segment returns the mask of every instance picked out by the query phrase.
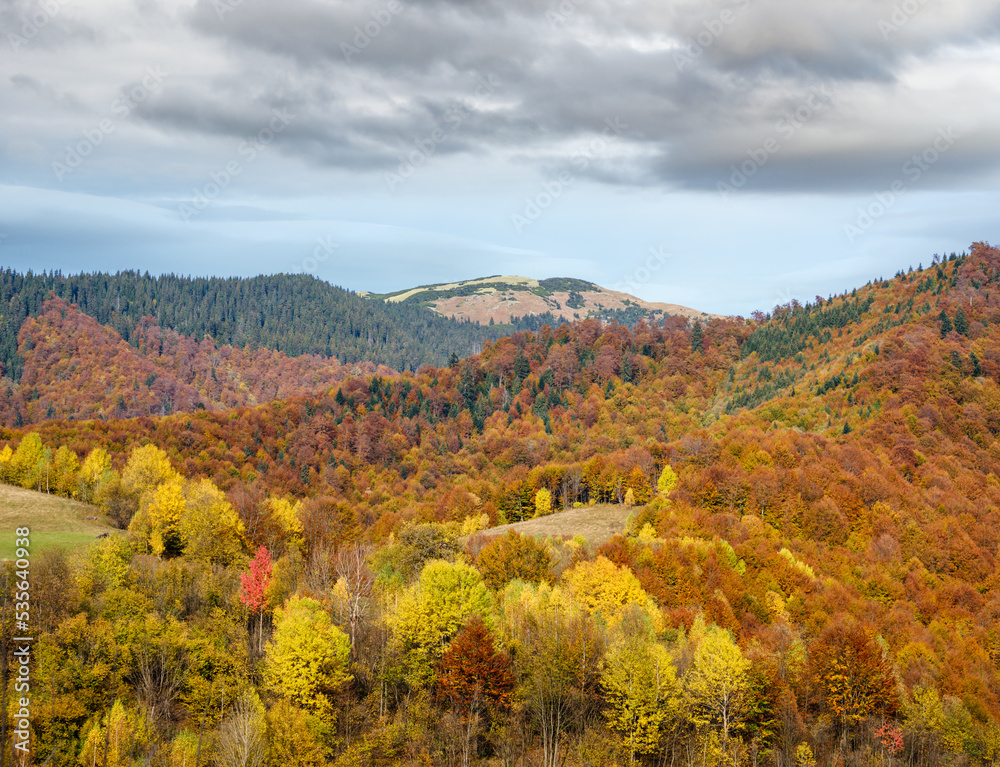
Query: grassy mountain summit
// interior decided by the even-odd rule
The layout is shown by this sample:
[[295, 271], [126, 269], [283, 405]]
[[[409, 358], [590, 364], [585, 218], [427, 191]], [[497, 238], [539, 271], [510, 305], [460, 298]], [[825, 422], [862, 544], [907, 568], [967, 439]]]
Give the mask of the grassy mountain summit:
[[559, 321], [571, 321], [589, 318], [632, 324], [640, 318], [652, 321], [670, 315], [707, 319], [709, 314], [678, 305], [646, 301], [622, 292], [607, 289], [590, 282], [573, 278], [554, 278], [539, 280], [525, 277], [496, 275], [486, 278], [424, 286], [385, 294], [365, 294], [395, 304], [414, 303], [431, 308], [440, 315], [461, 320], [465, 319], [482, 324], [508, 323], [527, 316], [547, 314]]

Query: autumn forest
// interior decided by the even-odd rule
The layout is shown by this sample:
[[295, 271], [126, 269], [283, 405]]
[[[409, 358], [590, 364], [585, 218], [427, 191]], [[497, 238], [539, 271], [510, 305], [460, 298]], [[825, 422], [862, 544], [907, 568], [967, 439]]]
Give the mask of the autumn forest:
[[[627, 325], [590, 319], [560, 325], [538, 318], [492, 327], [446, 320], [417, 305], [393, 309], [305, 277], [194, 281], [141, 275], [0, 275], [0, 483], [85, 503], [116, 530], [86, 546], [32, 549], [30, 590], [33, 627], [30, 752], [13, 749], [18, 720], [13, 602], [3, 602], [1, 763], [91, 767], [608, 766], [884, 767], [1000, 764], [1000, 249], [976, 242], [967, 253], [931, 257], [864, 286], [742, 318], [625, 317]], [[572, 513], [599, 519], [622, 512], [620, 534], [590, 538], [568, 523], [553, 535], [498, 527]], [[7, 561], [5, 595], [22, 578]]]

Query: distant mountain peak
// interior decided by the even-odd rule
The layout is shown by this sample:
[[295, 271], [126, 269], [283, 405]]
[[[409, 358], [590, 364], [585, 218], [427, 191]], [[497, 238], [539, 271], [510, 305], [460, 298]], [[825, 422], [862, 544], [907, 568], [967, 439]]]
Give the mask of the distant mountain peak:
[[476, 279], [420, 286], [385, 294], [368, 293], [368, 297], [393, 303], [412, 302], [421, 304], [444, 316], [485, 324], [510, 322], [520, 317], [550, 313], [559, 320], [571, 321], [589, 318], [635, 320], [643, 317], [654, 318], [669, 315], [683, 316], [690, 319], [717, 316], [676, 304], [646, 301], [630, 294], [605, 288], [591, 282], [575, 278], [560, 278], [538, 279], [514, 275], [495, 275]]

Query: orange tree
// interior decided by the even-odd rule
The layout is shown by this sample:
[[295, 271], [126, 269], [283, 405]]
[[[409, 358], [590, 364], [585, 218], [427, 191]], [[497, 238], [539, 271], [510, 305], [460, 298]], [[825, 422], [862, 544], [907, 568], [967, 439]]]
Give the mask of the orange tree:
[[506, 536], [494, 538], [480, 552], [476, 563], [487, 585], [494, 590], [502, 589], [509, 581], [518, 578], [527, 582], [553, 582], [551, 570], [553, 562], [546, 546], [531, 536], [523, 536], [513, 531], [509, 531]]
[[507, 652], [497, 652], [492, 636], [479, 615], [474, 615], [453, 640], [438, 665], [438, 676], [435, 693], [438, 699], [450, 703], [458, 712], [463, 722], [463, 740], [462, 763], [467, 766], [471, 758], [480, 721], [483, 716], [491, 717], [509, 708], [515, 683], [511, 659]]
[[810, 647], [810, 669], [813, 681], [824, 705], [833, 716], [845, 743], [850, 729], [869, 717], [875, 715], [893, 715], [898, 707], [898, 698], [892, 670], [881, 649], [860, 625], [846, 626], [840, 623], [830, 626]]

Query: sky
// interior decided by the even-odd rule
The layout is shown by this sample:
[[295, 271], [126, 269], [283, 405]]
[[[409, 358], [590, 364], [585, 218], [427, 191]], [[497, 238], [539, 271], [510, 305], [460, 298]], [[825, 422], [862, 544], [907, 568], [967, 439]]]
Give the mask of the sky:
[[981, 241], [1000, 241], [1000, 2], [989, 0], [271, 0], [2, 0], [0, 18], [0, 267], [67, 272], [130, 269], [161, 273], [237, 276], [305, 272], [352, 290], [381, 292], [498, 274], [581, 278], [643, 297], [725, 314], [742, 314], [851, 289]]

